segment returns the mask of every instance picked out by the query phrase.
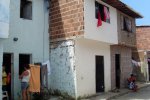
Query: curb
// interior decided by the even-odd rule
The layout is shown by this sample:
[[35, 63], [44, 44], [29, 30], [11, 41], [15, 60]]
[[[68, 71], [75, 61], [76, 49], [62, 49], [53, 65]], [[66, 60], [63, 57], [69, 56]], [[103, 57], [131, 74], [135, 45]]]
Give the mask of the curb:
[[[133, 91], [130, 90], [128, 91], [123, 93], [117, 94], [106, 99], [106, 100], [110, 100], [115, 98], [129, 93]], [[147, 85], [139, 87], [138, 90], [141, 89], [145, 88], [150, 86], [150, 84], [147, 84]]]

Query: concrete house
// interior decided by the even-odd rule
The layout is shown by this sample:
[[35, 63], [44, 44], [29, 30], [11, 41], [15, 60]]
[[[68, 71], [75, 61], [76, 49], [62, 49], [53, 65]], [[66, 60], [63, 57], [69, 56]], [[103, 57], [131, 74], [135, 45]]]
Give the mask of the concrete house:
[[[51, 3], [50, 10], [50, 50], [51, 68], [50, 87], [54, 90], [58, 90], [62, 92], [66, 92], [73, 97], [78, 98], [76, 97], [95, 94], [100, 92], [104, 92], [108, 91], [117, 87], [124, 87], [124, 83], [131, 71], [131, 48], [135, 46], [135, 18], [141, 18], [141, 15], [131, 9], [119, 0], [112, 0], [114, 1], [106, 0], [51, 0], [50, 5]], [[97, 6], [100, 8], [102, 24], [97, 28], [97, 23], [99, 18], [96, 12]], [[109, 12], [110, 19], [104, 21], [104, 16], [102, 11], [103, 7], [107, 8], [107, 12]], [[125, 19], [128, 20], [127, 23], [123, 23]], [[129, 24], [129, 28], [123, 25]], [[118, 74], [120, 75], [118, 78]]]
[[136, 29], [136, 46], [137, 44], [136, 48], [134, 48], [133, 54], [135, 59], [139, 62], [140, 62], [140, 67], [139, 67], [136, 69], [138, 80], [143, 81], [150, 81], [150, 61], [149, 63], [150, 59], [149, 61], [150, 57], [150, 45], [149, 47], [150, 39], [150, 26], [148, 25], [144, 25], [142, 26], [137, 26]]
[[5, 65], [8, 72], [11, 72], [11, 87], [9, 91], [11, 92], [11, 98], [17, 100], [18, 100], [18, 98], [21, 94], [21, 86], [19, 78], [19, 73], [20, 75], [23, 69], [23, 64], [40, 62], [44, 62], [48, 60], [49, 60], [49, 41], [48, 26], [49, 28], [48, 21], [49, 23], [48, 18], [49, 13], [48, 4], [49, 2], [46, 0], [11, 0], [10, 3], [10, 23], [9, 38], [5, 41], [3, 42], [4, 46], [3, 55], [3, 64]]

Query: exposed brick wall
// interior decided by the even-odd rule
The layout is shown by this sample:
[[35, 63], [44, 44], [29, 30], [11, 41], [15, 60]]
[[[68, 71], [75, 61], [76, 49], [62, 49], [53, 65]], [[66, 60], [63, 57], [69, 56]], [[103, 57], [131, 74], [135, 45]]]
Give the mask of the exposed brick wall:
[[[117, 19], [118, 23], [118, 40], [119, 44], [123, 44], [124, 45], [133, 47], [136, 46], [136, 30], [135, 19], [130, 17], [131, 16], [128, 16], [123, 13], [119, 11], [118, 10], [117, 17], [118, 21]], [[123, 17], [127, 17], [131, 20], [132, 26], [132, 32], [128, 32], [123, 30], [123, 23], [124, 25], [123, 21]]]
[[137, 49], [140, 50], [150, 50], [150, 44], [149, 46], [150, 42], [150, 25], [149, 27], [145, 26], [146, 27], [142, 26], [144, 27], [137, 27], [136, 30], [137, 46]]
[[50, 5], [51, 5], [50, 8], [50, 28], [49, 30], [51, 41], [55, 40], [64, 39], [62, 40], [76, 36], [82, 35], [84, 32], [83, 33], [84, 27], [84, 0], [51, 0]]
[[116, 78], [115, 74], [116, 76], [116, 72], [115, 68], [116, 70], [115, 63], [115, 54], [120, 54], [120, 71], [121, 69], [120, 78], [120, 86], [123, 87], [127, 86], [127, 81], [126, 81], [127, 79], [130, 75], [132, 71], [131, 58], [131, 48], [122, 46], [114, 45], [115, 46], [111, 46], [111, 89], [115, 89], [116, 87]]

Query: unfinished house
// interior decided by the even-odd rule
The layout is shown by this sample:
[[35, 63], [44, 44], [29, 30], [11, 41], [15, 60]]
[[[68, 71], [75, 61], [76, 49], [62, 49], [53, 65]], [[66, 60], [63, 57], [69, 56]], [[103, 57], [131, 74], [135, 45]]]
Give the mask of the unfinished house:
[[[112, 2], [107, 2], [111, 5], [117, 8], [117, 28], [118, 32], [117, 35], [118, 39], [118, 43], [114, 45], [111, 45], [111, 89], [113, 89], [125, 87], [127, 86], [127, 81], [126, 81], [128, 77], [129, 77], [132, 72], [133, 67], [131, 62], [132, 60], [132, 49], [136, 47], [136, 26], [135, 19], [138, 18], [142, 18], [142, 16], [138, 13], [132, 9], [130, 8], [126, 5], [119, 1], [114, 1]], [[119, 5], [116, 5], [117, 4]]]
[[139, 68], [136, 69], [137, 75], [139, 81], [150, 81], [150, 44], [149, 46], [150, 40], [150, 26], [146, 25], [142, 25], [144, 26], [137, 26], [136, 29], [136, 41], [137, 47], [134, 49], [133, 54], [135, 58], [139, 63], [140, 61], [140, 65]]
[[10, 3], [10, 25], [9, 38], [2, 44], [4, 44], [3, 63], [6, 67], [6, 71], [11, 73], [11, 86], [9, 89], [11, 100], [18, 100], [21, 96], [21, 82], [19, 79], [19, 75], [22, 73], [24, 64], [31, 64], [39, 62], [44, 62], [48, 60], [49, 60], [49, 41], [48, 26], [49, 28], [48, 21], [49, 10], [48, 7], [48, 2], [45, 0], [11, 0]]
[[[50, 49], [51, 69], [50, 86], [52, 90], [57, 90], [63, 93], [67, 93], [71, 96], [75, 98], [84, 96], [91, 95], [102, 92], [106, 92], [112, 89], [116, 88], [116, 86], [121, 87], [124, 85], [124, 80], [129, 74], [131, 62], [131, 47], [135, 45], [135, 18], [141, 17], [139, 14], [132, 10], [124, 4], [118, 0], [112, 0], [114, 1], [106, 0], [51, 0], [50, 13]], [[130, 24], [130, 26], [134, 28], [128, 31], [128, 27], [124, 26], [124, 24]], [[130, 21], [129, 23], [126, 23], [126, 19]], [[117, 74], [121, 76], [118, 78]]]
[[3, 46], [4, 44], [2, 43], [8, 39], [9, 31], [9, 8], [10, 0], [1, 0], [0, 3], [0, 100], [2, 100], [2, 67], [3, 53]]

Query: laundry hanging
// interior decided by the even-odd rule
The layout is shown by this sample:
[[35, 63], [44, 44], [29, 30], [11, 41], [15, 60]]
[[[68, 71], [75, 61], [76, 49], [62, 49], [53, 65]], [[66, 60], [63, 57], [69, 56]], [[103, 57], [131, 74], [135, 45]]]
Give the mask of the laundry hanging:
[[31, 75], [29, 83], [29, 91], [32, 92], [40, 92], [40, 65], [34, 65], [30, 64], [30, 69]]
[[42, 63], [42, 65], [47, 65], [47, 70], [49, 76], [51, 73], [50, 62], [48, 59], [46, 62]]
[[109, 22], [110, 18], [110, 15], [107, 7], [105, 5], [104, 7], [104, 20], [105, 22]]
[[97, 26], [98, 27], [102, 25], [101, 15], [99, 10], [98, 9], [97, 16], [98, 14]]

